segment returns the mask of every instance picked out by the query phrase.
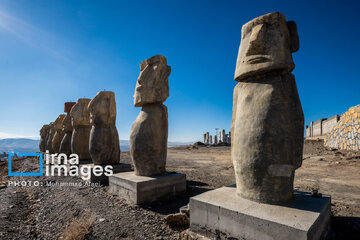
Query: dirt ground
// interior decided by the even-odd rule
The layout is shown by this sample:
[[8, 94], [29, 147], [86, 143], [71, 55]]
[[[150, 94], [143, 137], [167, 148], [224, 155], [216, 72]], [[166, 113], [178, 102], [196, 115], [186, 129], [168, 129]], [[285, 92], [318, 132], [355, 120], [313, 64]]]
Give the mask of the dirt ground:
[[[78, 239], [85, 235], [84, 239], [180, 239], [180, 233], [187, 227], [169, 228], [164, 219], [166, 215], [179, 212], [179, 208], [187, 204], [190, 197], [206, 191], [235, 183], [233, 168], [230, 158], [230, 147], [173, 147], [168, 149], [167, 170], [181, 172], [187, 174], [187, 192], [175, 199], [164, 201], [141, 207], [130, 204], [119, 198], [107, 192], [108, 187], [92, 186], [60, 186], [61, 183], [84, 184], [81, 179], [73, 177], [0, 177], [0, 182], [28, 180], [32, 182], [39, 181], [40, 186], [11, 186], [9, 182], [4, 186], [0, 188], [0, 239]], [[303, 166], [296, 171], [295, 184], [295, 189], [310, 192], [316, 190], [322, 194], [331, 195], [332, 199], [332, 228], [327, 239], [359, 239], [360, 233], [360, 153], [325, 150], [321, 141], [305, 141]], [[14, 172], [35, 171], [38, 160], [29, 158], [24, 160], [19, 160], [15, 165]], [[121, 162], [131, 163], [129, 153], [124, 152], [121, 157]], [[0, 165], [0, 175], [7, 176], [7, 171], [5, 165]]]

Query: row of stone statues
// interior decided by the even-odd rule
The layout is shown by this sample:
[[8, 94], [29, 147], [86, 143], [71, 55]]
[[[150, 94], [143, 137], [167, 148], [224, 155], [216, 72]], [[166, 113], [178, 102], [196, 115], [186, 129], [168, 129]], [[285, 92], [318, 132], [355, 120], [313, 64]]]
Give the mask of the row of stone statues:
[[[48, 150], [50, 154], [57, 153], [63, 153], [69, 155], [72, 153], [78, 154], [80, 160], [92, 160], [93, 163], [99, 165], [113, 165], [119, 163], [120, 159], [120, 149], [118, 133], [115, 125], [116, 117], [116, 105], [114, 92], [108, 91], [100, 91], [92, 100], [85, 98], [78, 99], [76, 103], [72, 102], [65, 103], [65, 110], [66, 114], [60, 114], [57, 119], [49, 124], [44, 125], [40, 131], [41, 138], [40, 143], [40, 151], [44, 151]], [[157, 55], [141, 62], [140, 67], [141, 71], [136, 84], [134, 99], [134, 103], [135, 107], [142, 107], [139, 115], [132, 126], [130, 140], [130, 152], [135, 168], [135, 174], [141, 176], [148, 176], [161, 175], [165, 174], [167, 151], [168, 123], [167, 108], [163, 103], [169, 95], [169, 91], [168, 78], [172, 69], [167, 64], [166, 57]]]
[[[242, 29], [242, 38], [236, 65], [235, 78], [238, 83], [234, 89], [233, 102], [231, 154], [236, 177], [237, 193], [242, 197], [261, 202], [286, 202], [292, 200], [294, 171], [301, 166], [302, 158], [304, 119], [294, 77], [291, 72], [294, 68], [292, 53], [299, 49], [299, 41], [295, 22], [285, 20], [284, 15], [276, 12], [259, 17], [245, 24]], [[80, 155], [80, 159], [88, 159], [89, 153], [94, 164], [115, 164], [119, 162], [120, 154], [118, 133], [115, 126], [116, 112], [114, 92], [98, 92], [94, 99], [81, 99], [70, 109], [65, 109], [66, 115], [62, 114], [54, 122], [44, 126], [41, 132], [41, 151], [47, 150], [51, 152], [76, 153]], [[136, 84], [134, 99], [134, 106], [142, 108], [131, 129], [130, 142], [130, 154], [134, 164], [136, 175], [145, 176], [161, 175], [165, 173], [167, 149], [168, 125], [167, 108], [163, 103], [169, 95], [168, 78], [172, 69], [167, 65], [166, 57], [158, 55], [141, 62], [140, 67], [141, 71]]]
[[116, 115], [115, 96], [113, 92], [107, 91], [101, 91], [92, 99], [82, 98], [77, 100], [77, 103], [73, 102], [69, 102], [65, 103], [65, 110], [66, 114], [60, 114], [56, 120], [48, 125], [44, 125], [40, 131], [41, 138], [40, 143], [40, 151], [44, 151], [48, 150], [50, 154], [57, 153], [63, 153], [67, 155], [74, 153], [78, 154], [80, 160], [91, 160], [95, 164], [115, 164], [119, 162], [120, 158], [120, 151], [118, 135], [115, 124]]

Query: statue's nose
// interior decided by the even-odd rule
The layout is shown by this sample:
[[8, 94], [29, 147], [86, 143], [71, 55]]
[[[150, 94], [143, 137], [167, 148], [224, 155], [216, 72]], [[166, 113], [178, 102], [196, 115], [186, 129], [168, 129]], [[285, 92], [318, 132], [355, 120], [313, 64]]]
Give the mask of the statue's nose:
[[254, 26], [252, 30], [251, 34], [249, 38], [249, 46], [247, 51], [246, 56], [261, 54], [264, 54], [266, 50], [266, 42], [265, 44], [266, 38], [265, 40], [266, 26], [263, 24], [259, 24], [255, 26]]

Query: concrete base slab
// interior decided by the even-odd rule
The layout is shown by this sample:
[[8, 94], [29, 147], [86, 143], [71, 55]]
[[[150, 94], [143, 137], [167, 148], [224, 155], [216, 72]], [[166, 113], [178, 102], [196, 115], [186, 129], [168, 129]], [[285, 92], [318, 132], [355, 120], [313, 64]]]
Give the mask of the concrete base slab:
[[[104, 174], [103, 174], [99, 176], [95, 176], [93, 172], [93, 168], [97, 165], [92, 164], [88, 164], [85, 166], [88, 166], [90, 170], [91, 174], [90, 179], [86, 180], [87, 182], [94, 183], [98, 183], [101, 185], [108, 185], [109, 183], [109, 176], [107, 176]], [[131, 171], [131, 166], [130, 164], [120, 163], [115, 165], [111, 165], [113, 168], [113, 174], [124, 172]], [[83, 175], [79, 176], [82, 177]]]
[[228, 187], [224, 187], [201, 194], [194, 197], [190, 198], [190, 227], [191, 231], [202, 234], [207, 237], [219, 239], [226, 239], [230, 237], [237, 239], [260, 239], [265, 240], [270, 239], [283, 240], [312, 239], [319, 239], [328, 231], [330, 220], [331, 197], [327, 196], [320, 198], [316, 198], [307, 193], [295, 191], [293, 203], [284, 205], [274, 205], [254, 202], [240, 197], [236, 195], [236, 186], [233, 185]]
[[170, 198], [178, 194], [186, 191], [186, 176], [185, 174], [170, 172], [166, 172], [166, 174], [162, 176], [155, 176], [151, 177], [139, 176], [135, 175], [134, 172], [125, 172], [123, 173], [119, 173], [109, 177], [109, 191], [128, 201], [139, 205], [152, 202], [161, 199], [166, 198]]

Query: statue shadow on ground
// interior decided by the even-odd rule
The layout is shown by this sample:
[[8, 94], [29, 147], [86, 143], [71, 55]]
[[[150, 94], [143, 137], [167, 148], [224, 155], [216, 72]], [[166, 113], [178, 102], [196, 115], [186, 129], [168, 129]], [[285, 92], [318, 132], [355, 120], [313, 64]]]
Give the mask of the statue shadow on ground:
[[183, 193], [174, 197], [167, 199], [158, 200], [158, 201], [152, 203], [140, 205], [142, 208], [146, 209], [162, 214], [166, 215], [176, 213], [178, 213], [180, 208], [188, 204], [189, 202], [190, 197], [192, 197], [208, 191], [213, 190], [213, 188], [207, 188], [208, 184], [206, 183], [195, 181], [188, 180], [187, 183], [187, 188], [186, 192]]
[[331, 228], [327, 236], [326, 240], [355, 240], [359, 239], [360, 233], [360, 217], [337, 216], [332, 216], [331, 221]]

